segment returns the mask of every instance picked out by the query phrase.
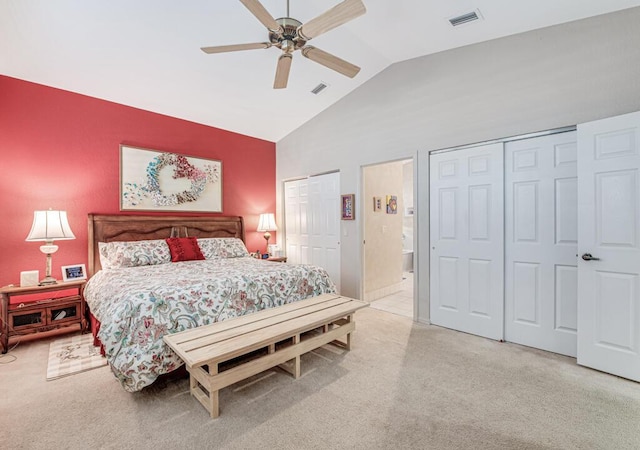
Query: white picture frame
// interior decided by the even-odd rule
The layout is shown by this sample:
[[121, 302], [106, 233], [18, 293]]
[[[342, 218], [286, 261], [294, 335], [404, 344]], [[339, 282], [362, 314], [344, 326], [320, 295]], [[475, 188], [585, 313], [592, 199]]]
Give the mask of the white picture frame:
[[87, 274], [85, 264], [77, 264], [73, 265], [69, 265], [61, 267], [63, 281], [66, 282], [70, 281], [83, 280], [87, 278]]

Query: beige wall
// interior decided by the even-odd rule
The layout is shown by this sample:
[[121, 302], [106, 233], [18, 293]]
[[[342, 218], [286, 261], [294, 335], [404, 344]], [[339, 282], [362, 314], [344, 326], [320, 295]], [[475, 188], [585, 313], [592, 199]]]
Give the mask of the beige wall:
[[[372, 300], [393, 293], [385, 291], [402, 282], [402, 269], [403, 185], [403, 162], [394, 162], [386, 164], [371, 166], [363, 168], [364, 178], [364, 192], [363, 196], [365, 239], [364, 292], [366, 300]], [[395, 195], [398, 200], [397, 214], [386, 214], [386, 195]], [[380, 197], [382, 201], [382, 210], [378, 212], [373, 212], [373, 197]]]

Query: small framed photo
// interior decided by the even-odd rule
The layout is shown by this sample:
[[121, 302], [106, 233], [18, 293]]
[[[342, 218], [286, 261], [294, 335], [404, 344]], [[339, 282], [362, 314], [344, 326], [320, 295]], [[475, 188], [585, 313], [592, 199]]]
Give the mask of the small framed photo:
[[387, 214], [397, 214], [397, 206], [398, 208], [397, 200], [397, 196], [393, 195], [387, 195], [386, 198], [386, 210]]
[[87, 278], [85, 264], [77, 264], [75, 265], [61, 266], [63, 280], [64, 282], [71, 281], [86, 279]]
[[355, 194], [347, 194], [341, 196], [342, 202], [342, 220], [355, 220]]

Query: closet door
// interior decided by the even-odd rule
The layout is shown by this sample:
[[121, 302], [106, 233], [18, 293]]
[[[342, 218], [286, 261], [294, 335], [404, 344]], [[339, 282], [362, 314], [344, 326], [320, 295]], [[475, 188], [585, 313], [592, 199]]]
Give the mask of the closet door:
[[640, 112], [589, 123], [577, 126], [580, 152], [578, 167], [578, 218], [579, 258], [578, 267], [578, 363], [640, 382]]
[[503, 254], [504, 231], [503, 222], [503, 144], [491, 144], [482, 146], [430, 155], [430, 240], [431, 244], [430, 263], [430, 311], [432, 323], [454, 329], [498, 340], [503, 339], [503, 275], [504, 271]]
[[286, 255], [290, 263], [303, 263], [307, 264], [311, 262], [309, 246], [308, 187], [308, 179], [301, 179], [299, 180], [287, 181], [284, 188], [285, 196], [285, 220], [286, 242]]
[[336, 285], [337, 291], [340, 292], [340, 188], [340, 172], [308, 177], [309, 199], [309, 206], [311, 221], [309, 232], [309, 243], [312, 264], [325, 268], [332, 280]]
[[577, 155], [576, 131], [510, 142], [505, 145], [505, 340], [570, 356], [576, 357], [577, 339]]
[[292, 181], [286, 181], [284, 187], [285, 207], [286, 252], [289, 263], [293, 263], [317, 265], [326, 269], [330, 277], [340, 292], [340, 215], [340, 173], [336, 172]]

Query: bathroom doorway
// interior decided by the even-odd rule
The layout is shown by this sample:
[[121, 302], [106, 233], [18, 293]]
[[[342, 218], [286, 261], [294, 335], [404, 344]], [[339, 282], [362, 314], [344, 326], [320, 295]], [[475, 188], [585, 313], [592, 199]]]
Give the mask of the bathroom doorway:
[[414, 319], [414, 284], [413, 277], [414, 247], [413, 243], [414, 233], [414, 166], [412, 158], [363, 167], [363, 234], [364, 238], [363, 255], [363, 298], [371, 303], [371, 307]]

